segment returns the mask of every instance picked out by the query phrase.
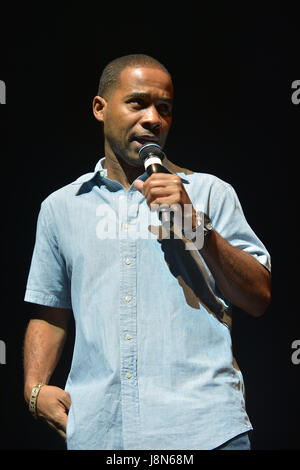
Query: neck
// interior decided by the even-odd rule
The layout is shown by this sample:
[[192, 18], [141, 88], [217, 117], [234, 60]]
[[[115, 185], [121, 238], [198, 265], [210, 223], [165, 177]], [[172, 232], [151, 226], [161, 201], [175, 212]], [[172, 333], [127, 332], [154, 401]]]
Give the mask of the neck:
[[144, 168], [141, 166], [134, 166], [130, 165], [120, 158], [114, 155], [112, 157], [109, 153], [105, 155], [104, 167], [107, 171], [107, 178], [118, 182], [128, 191], [131, 185], [135, 179], [139, 176], [144, 173]]

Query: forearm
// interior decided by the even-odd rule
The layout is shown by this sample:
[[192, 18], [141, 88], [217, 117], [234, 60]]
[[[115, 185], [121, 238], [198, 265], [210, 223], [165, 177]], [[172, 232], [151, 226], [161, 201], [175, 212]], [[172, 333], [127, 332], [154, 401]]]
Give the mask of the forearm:
[[67, 332], [67, 318], [61, 318], [58, 322], [55, 316], [56, 311], [52, 314], [53, 320], [47, 313], [42, 317], [31, 319], [28, 325], [24, 342], [24, 369], [25, 379], [24, 392], [25, 400], [28, 401], [31, 393], [32, 387], [40, 382], [48, 383], [61, 355], [65, 341]]
[[263, 314], [267, 307], [270, 301], [270, 276], [267, 270], [250, 254], [242, 250], [231, 245], [215, 231], [213, 231], [205, 242], [203, 247], [200, 252], [203, 257], [215, 280], [218, 287], [226, 299], [234, 305], [242, 309], [251, 315], [257, 317]]

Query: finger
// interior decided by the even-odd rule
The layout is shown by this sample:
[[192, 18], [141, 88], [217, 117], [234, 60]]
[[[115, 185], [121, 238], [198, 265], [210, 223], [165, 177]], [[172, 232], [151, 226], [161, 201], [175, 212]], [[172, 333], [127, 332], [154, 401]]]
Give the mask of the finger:
[[148, 203], [151, 203], [155, 198], [160, 197], [168, 197], [173, 195], [175, 200], [176, 199], [180, 198], [180, 189], [178, 186], [174, 185], [169, 185], [167, 186], [146, 186], [143, 191]]
[[55, 419], [48, 420], [50, 419], [46, 420], [49, 422], [50, 421], [56, 429], [65, 432], [66, 430], [68, 415], [66, 411], [65, 407], [62, 409], [61, 407], [59, 410], [56, 414], [54, 418]]
[[151, 194], [154, 197], [160, 196], [163, 197], [168, 196], [174, 194], [174, 195], [179, 194], [179, 192], [177, 186], [169, 186], [161, 187], [163, 186], [159, 186], [157, 187], [153, 187], [149, 189], [147, 194]]
[[145, 181], [145, 185], [150, 187], [165, 186], [173, 185], [177, 186], [182, 184], [181, 180], [179, 180], [172, 175], [169, 175], [172, 177], [168, 178], [164, 178], [160, 177], [164, 174], [156, 174], [156, 178], [150, 178]]
[[168, 179], [176, 181], [181, 181], [181, 179], [178, 175], [170, 173], [153, 173], [148, 179], [154, 180], [157, 179], [168, 180]]
[[60, 436], [66, 441], [66, 432], [62, 430], [58, 429], [57, 431]]
[[64, 432], [66, 432], [67, 422], [68, 417], [66, 413], [61, 419], [60, 425], [59, 428]]
[[53, 422], [46, 420], [47, 424], [53, 429], [65, 440], [66, 440], [66, 428], [65, 426], [63, 430], [60, 426], [55, 425]]
[[71, 399], [69, 393], [65, 392], [64, 393], [60, 398], [61, 403], [63, 404], [67, 411], [68, 409], [69, 411], [71, 404]]
[[134, 184], [135, 188], [143, 194], [143, 190], [144, 182], [140, 180], [136, 180], [135, 182], [134, 180]]
[[152, 204], [166, 204], [170, 205], [175, 204], [181, 204], [181, 192], [177, 188], [171, 187], [169, 188], [153, 188], [147, 195], [147, 202], [149, 206]]
[[167, 206], [172, 208], [174, 205], [175, 207], [179, 204], [178, 203], [174, 198], [173, 196], [168, 196], [170, 197], [158, 197], [156, 198], [152, 201], [149, 204], [151, 211], [156, 211], [163, 206]]
[[145, 184], [144, 182], [143, 193], [147, 199], [148, 195], [152, 193], [152, 191], [156, 191], [159, 187], [162, 190], [169, 191], [167, 192], [174, 191], [178, 191], [180, 190], [182, 186], [181, 182], [179, 182], [175, 180], [167, 180], [158, 179], [149, 181], [150, 180], [146, 180]]

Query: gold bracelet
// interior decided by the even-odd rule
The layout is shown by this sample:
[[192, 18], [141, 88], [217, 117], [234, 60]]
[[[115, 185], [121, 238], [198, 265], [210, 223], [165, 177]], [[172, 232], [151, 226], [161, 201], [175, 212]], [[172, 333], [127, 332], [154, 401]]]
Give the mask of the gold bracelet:
[[42, 386], [46, 384], [43, 383], [40, 383], [38, 384], [32, 388], [32, 390], [29, 402], [29, 410], [30, 412], [36, 420], [38, 418], [36, 404], [38, 395]]

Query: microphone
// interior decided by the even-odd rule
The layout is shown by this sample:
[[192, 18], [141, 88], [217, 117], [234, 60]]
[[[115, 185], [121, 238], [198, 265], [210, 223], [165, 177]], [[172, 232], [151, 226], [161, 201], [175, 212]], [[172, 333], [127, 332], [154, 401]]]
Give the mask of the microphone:
[[[143, 163], [149, 178], [153, 173], [167, 173], [171, 174], [171, 172], [162, 165], [162, 159], [166, 156], [162, 149], [158, 144], [149, 142], [151, 143], [144, 144], [139, 150], [138, 154], [140, 159]], [[159, 219], [161, 220], [162, 224], [167, 226], [170, 228], [173, 224], [173, 218], [168, 205], [161, 205], [159, 211]]]

